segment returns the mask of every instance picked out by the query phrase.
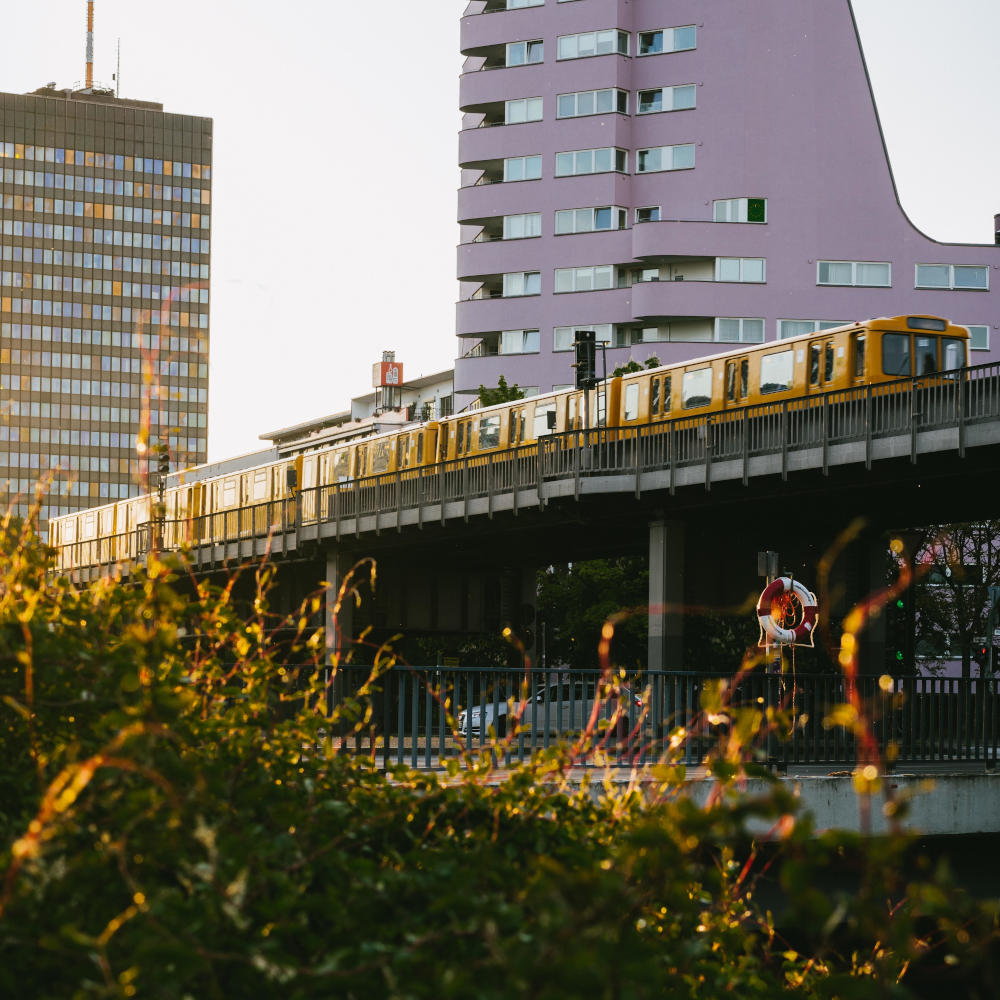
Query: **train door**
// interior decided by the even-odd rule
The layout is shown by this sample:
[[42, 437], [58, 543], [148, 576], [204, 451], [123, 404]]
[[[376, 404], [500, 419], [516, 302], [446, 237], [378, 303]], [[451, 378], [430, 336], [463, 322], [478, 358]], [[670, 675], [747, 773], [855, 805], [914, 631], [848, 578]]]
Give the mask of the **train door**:
[[252, 470], [249, 474], [248, 481], [250, 512], [254, 534], [266, 534], [271, 522], [269, 504], [272, 497], [272, 477], [275, 473], [280, 474], [283, 467], [279, 465], [274, 467], [265, 467]]
[[823, 392], [833, 388], [835, 381], [835, 347], [834, 338], [818, 338], [809, 342], [808, 348], [809, 354], [809, 367], [808, 376], [809, 392]]
[[868, 370], [869, 360], [866, 347], [866, 331], [857, 329], [850, 334], [850, 350], [851, 354], [850, 369], [851, 383], [857, 385], [874, 380]]
[[650, 419], [655, 420], [669, 417], [672, 405], [672, 378], [670, 374], [655, 376], [651, 379], [650, 388]]
[[[315, 452], [303, 457], [301, 473], [301, 488], [298, 501], [301, 506], [301, 517], [303, 522], [311, 522], [316, 520], [318, 512], [318, 489], [319, 457]], [[288, 513], [294, 516], [294, 510], [289, 509]]]
[[749, 392], [749, 358], [745, 357], [727, 361], [725, 373], [725, 406], [728, 408], [745, 406], [748, 400]]

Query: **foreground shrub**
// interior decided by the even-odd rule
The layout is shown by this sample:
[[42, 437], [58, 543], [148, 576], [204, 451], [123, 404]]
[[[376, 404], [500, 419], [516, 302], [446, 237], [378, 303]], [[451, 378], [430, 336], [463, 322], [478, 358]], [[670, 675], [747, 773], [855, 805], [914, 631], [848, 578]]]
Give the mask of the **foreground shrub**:
[[[446, 775], [382, 774], [337, 750], [322, 734], [367, 721], [365, 697], [327, 712], [320, 637], [307, 629], [316, 601], [285, 623], [267, 614], [267, 567], [257, 573], [253, 615], [238, 615], [230, 598], [153, 559], [146, 575], [79, 588], [49, 575], [47, 557], [29, 533], [9, 529], [2, 540], [0, 594], [0, 869], [0, 995], [15, 997], [285, 998], [718, 997], [922, 997], [920, 983], [962, 983], [965, 996], [995, 996], [996, 927], [992, 911], [946, 893], [940, 882], [903, 885], [899, 843], [812, 836], [782, 785], [753, 800], [736, 790], [744, 767], [730, 745], [713, 767], [721, 781], [706, 807], [678, 793], [684, 770], [666, 760], [638, 782], [569, 786], [566, 751], [553, 750], [524, 767], [498, 776], [485, 755]], [[835, 863], [854, 866], [855, 881], [843, 891], [819, 892], [814, 878]], [[762, 853], [747, 831], [771, 830], [773, 847]], [[291, 648], [307, 666], [291, 672], [280, 663]], [[738, 721], [748, 734], [762, 721], [748, 716]]]

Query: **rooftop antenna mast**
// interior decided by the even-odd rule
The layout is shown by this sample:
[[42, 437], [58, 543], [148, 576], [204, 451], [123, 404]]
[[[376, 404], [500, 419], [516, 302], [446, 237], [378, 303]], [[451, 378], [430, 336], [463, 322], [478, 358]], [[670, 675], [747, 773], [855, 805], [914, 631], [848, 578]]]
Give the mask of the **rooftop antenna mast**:
[[93, 63], [94, 47], [93, 38], [94, 16], [94, 0], [88, 0], [87, 5], [87, 20], [86, 63], [86, 89], [88, 92], [93, 90]]

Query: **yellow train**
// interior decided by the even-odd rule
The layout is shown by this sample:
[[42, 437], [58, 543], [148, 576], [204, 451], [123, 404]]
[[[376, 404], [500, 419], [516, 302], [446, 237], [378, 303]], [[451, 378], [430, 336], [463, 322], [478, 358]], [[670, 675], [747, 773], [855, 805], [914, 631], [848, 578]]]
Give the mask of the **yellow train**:
[[[611, 378], [592, 390], [565, 390], [470, 411], [444, 419], [305, 452], [272, 464], [169, 487], [165, 493], [165, 545], [170, 546], [264, 533], [283, 504], [300, 504], [295, 516], [307, 522], [321, 516], [318, 487], [354, 482], [366, 477], [399, 473], [404, 479], [438, 463], [471, 459], [512, 448], [530, 448], [542, 436], [582, 430], [587, 412], [593, 425], [622, 428], [775, 403], [904, 378], [954, 371], [968, 364], [969, 331], [938, 317], [910, 315], [876, 319]], [[50, 543], [57, 547], [76, 545], [62, 562], [110, 562], [130, 558], [142, 551], [142, 534], [150, 531], [153, 498], [146, 495], [71, 514], [50, 521]], [[573, 447], [574, 434], [564, 438], [566, 447]]]

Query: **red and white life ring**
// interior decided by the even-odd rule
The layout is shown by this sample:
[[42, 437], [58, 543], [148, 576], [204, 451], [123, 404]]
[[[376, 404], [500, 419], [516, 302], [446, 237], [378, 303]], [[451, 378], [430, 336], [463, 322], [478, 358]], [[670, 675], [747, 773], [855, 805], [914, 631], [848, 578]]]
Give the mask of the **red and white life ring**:
[[[771, 643], [781, 645], [790, 645], [805, 642], [812, 646], [812, 634], [817, 621], [817, 597], [798, 581], [784, 576], [776, 579], [764, 589], [758, 601], [756, 612], [761, 629]], [[792, 629], [783, 628], [774, 621], [771, 614], [774, 601], [782, 594], [793, 591], [802, 606], [802, 621]]]

